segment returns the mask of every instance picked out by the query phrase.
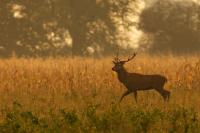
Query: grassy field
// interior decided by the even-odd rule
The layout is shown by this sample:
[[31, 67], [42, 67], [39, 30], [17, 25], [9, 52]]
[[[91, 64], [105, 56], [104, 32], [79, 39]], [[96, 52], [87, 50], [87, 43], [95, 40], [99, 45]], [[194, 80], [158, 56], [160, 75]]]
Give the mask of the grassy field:
[[3, 133], [90, 133], [123, 133], [144, 133], [148, 132], [153, 133], [183, 133], [200, 133], [200, 61], [199, 56], [185, 56], [180, 57], [166, 56], [158, 56], [138, 55], [134, 60], [126, 64], [126, 69], [130, 72], [135, 72], [147, 74], [162, 74], [169, 78], [165, 88], [171, 92], [171, 97], [169, 102], [165, 103], [160, 95], [154, 91], [139, 92], [138, 97], [138, 103], [135, 102], [133, 95], [129, 95], [119, 104], [120, 97], [125, 90], [124, 86], [120, 84], [115, 73], [111, 69], [113, 65], [112, 58], [99, 59], [77, 58], [73, 59], [67, 58], [31, 59], [23, 59], [13, 58], [0, 60], [0, 132]]

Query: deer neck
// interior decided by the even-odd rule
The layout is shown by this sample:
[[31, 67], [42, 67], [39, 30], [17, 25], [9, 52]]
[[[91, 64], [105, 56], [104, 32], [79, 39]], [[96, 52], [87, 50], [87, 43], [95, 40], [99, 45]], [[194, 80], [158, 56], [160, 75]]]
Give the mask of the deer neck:
[[126, 80], [128, 73], [125, 69], [125, 68], [120, 69], [122, 70], [117, 71], [118, 77], [118, 78], [122, 83], [125, 79]]

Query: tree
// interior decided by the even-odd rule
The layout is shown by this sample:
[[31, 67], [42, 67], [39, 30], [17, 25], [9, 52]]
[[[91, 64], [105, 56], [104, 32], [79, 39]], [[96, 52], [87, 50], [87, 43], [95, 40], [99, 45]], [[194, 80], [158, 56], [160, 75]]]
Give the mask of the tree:
[[199, 37], [200, 33], [200, 5], [192, 1], [186, 0], [179, 1], [167, 0], [163, 0], [161, 1], [157, 1], [151, 6], [147, 8], [141, 13], [139, 27], [143, 32], [150, 36], [148, 44], [151, 41], [150, 51], [155, 52], [164, 52], [183, 53], [198, 52], [200, 49], [200, 41]]
[[88, 47], [98, 48], [103, 49], [104, 53], [108, 53], [115, 48], [116, 45], [121, 38], [119, 38], [120, 34], [118, 26], [126, 26], [132, 23], [126, 17], [128, 13], [132, 12], [132, 8], [130, 7], [134, 1], [132, 0], [83, 0], [36, 0], [26, 0], [28, 1], [18, 0], [9, 2], [6, 0], [2, 0], [0, 7], [0, 20], [3, 20], [0, 25], [2, 32], [0, 33], [1, 45], [3, 47], [5, 56], [10, 55], [13, 51], [20, 56], [25, 55], [29, 55], [31, 56], [36, 54], [43, 55], [47, 55], [50, 53], [63, 53], [67, 51], [62, 49], [70, 49], [64, 45], [61, 46], [56, 44], [60, 44], [65, 43], [65, 33], [68, 33], [72, 40], [72, 51], [73, 55], [83, 55]]
[[36, 3], [34, 8], [33, 4], [31, 9], [30, 7], [31, 12], [28, 10], [25, 2], [18, 0], [14, 2], [9, 2], [6, 0], [2, 0], [0, 7], [1, 12], [0, 13], [0, 21], [1, 19], [0, 28], [1, 29], [0, 36], [1, 44], [0, 44], [2, 49], [1, 56], [8, 56], [12, 54], [14, 52], [18, 55], [20, 56], [25, 55], [32, 55], [36, 45], [39, 45], [41, 41], [42, 42], [46, 41], [45, 37], [44, 37], [46, 33], [43, 29], [43, 21], [34, 21], [34, 16], [38, 16], [41, 12], [38, 12], [38, 5], [42, 5], [45, 3], [40, 1], [39, 0], [34, 2], [38, 2], [36, 6]]
[[[74, 55], [78, 55], [83, 54], [87, 47], [90, 46], [100, 45], [104, 49], [104, 53], [108, 53], [114, 49], [119, 39], [118, 37], [120, 33], [118, 31], [119, 24], [122, 18], [126, 18], [124, 17], [133, 10], [130, 7], [133, 1], [129, 0], [119, 0], [115, 1], [111, 0], [83, 0], [85, 1], [77, 0], [59, 0], [55, 1], [51, 0], [54, 12], [54, 15], [58, 21], [58, 26], [61, 28], [67, 29], [69, 32], [73, 41], [72, 51]], [[132, 22], [125, 19], [124, 20], [123, 26]]]

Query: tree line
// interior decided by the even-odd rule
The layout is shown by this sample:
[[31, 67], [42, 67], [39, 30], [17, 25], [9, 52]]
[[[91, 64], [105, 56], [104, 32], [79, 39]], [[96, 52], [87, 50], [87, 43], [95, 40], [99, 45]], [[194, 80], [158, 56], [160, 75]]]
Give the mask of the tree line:
[[140, 20], [136, 25], [130, 17], [130, 14], [134, 14], [135, 12], [137, 0], [57, 0], [17, 0], [13, 1], [1, 0], [0, 9], [0, 57], [8, 57], [14, 53], [18, 56], [28, 56], [69, 55], [80, 56], [87, 55], [88, 49], [96, 54], [108, 55], [113, 53], [118, 47], [122, 41], [129, 43], [129, 40], [121, 30], [129, 30], [130, 26], [135, 26], [144, 33], [140, 39], [140, 47], [152, 52], [159, 52], [161, 53], [170, 51], [175, 53], [196, 52], [200, 50], [199, 40], [200, 30], [200, 7], [198, 3], [187, 0], [178, 1], [166, 0], [152, 2], [152, 4], [146, 7], [139, 15]]

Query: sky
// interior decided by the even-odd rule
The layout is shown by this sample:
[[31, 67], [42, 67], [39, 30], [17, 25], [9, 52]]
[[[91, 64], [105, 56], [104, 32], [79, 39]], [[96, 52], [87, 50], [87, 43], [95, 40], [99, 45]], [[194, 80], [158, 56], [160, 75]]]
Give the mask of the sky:
[[[135, 28], [137, 27], [132, 27], [130, 31], [130, 32], [127, 33], [130, 38], [131, 42], [129, 47], [134, 49], [138, 49], [139, 47], [139, 42], [138, 42], [143, 33], [140, 31]], [[144, 1], [139, 1], [138, 4], [138, 9], [136, 10], [137, 14], [140, 14], [145, 7], [146, 5]], [[139, 21], [139, 17], [138, 15], [134, 15], [130, 17], [134, 20], [133, 21], [137, 22]]]

